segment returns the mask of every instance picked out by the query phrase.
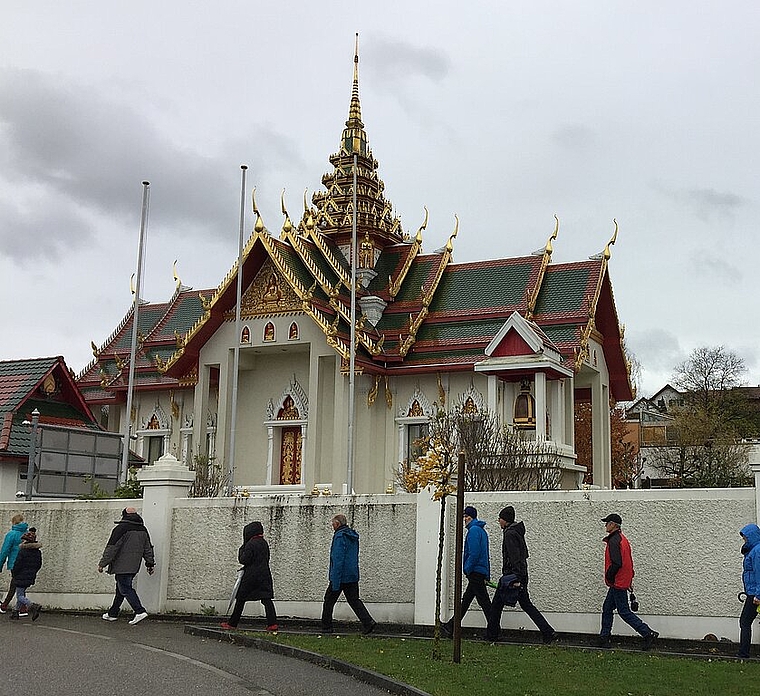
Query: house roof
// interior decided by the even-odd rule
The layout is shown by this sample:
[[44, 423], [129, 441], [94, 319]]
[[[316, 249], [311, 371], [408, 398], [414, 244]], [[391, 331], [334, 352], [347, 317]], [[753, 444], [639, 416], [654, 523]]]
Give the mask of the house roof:
[[23, 421], [31, 421], [33, 410], [39, 411], [39, 424], [87, 428], [92, 429], [101, 429], [61, 356], [22, 360], [0, 361], [0, 457], [23, 460], [28, 456], [31, 439], [31, 430]]

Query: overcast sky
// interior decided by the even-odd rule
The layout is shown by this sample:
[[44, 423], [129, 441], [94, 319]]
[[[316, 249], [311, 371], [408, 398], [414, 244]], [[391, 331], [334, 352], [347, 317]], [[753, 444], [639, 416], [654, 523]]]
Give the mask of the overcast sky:
[[[304, 190], [319, 189], [348, 114], [355, 32], [360, 33], [360, 93], [364, 123], [390, 199], [412, 235], [430, 210], [424, 248], [429, 252], [443, 245], [460, 216], [455, 262], [523, 255], [543, 247], [559, 216], [554, 262], [582, 260], [603, 250], [618, 220], [620, 230], [610, 266], [617, 307], [629, 347], [644, 367], [640, 394], [649, 396], [670, 378], [674, 366], [696, 347], [723, 345], [745, 359], [749, 384], [760, 384], [758, 234], [760, 4], [755, 1], [575, 2], [333, 2], [100, 2], [45, 0], [4, 5], [0, 34], [0, 359], [62, 355], [77, 373], [92, 359], [90, 340], [101, 346], [129, 309], [129, 279], [136, 265], [143, 179], [152, 183], [143, 297], [152, 302], [168, 301], [174, 291], [173, 261], [184, 284], [200, 290], [217, 286], [236, 260], [240, 204], [240, 164], [246, 164], [266, 226], [276, 235], [281, 228], [280, 195], [283, 188], [291, 218], [300, 218]], [[248, 206], [246, 232], [255, 222]]]

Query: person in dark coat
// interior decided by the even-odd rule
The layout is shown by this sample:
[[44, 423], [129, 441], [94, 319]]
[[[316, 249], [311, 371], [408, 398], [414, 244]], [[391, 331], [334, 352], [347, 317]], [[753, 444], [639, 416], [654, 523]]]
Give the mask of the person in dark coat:
[[[519, 585], [513, 583], [512, 587], [518, 588], [517, 602], [522, 610], [528, 615], [540, 631], [544, 644], [551, 644], [556, 638], [556, 633], [553, 628], [531, 601], [528, 590], [528, 561], [529, 554], [525, 538], [525, 526], [523, 522], [515, 522], [515, 511], [513, 506], [507, 506], [500, 511], [498, 522], [503, 531], [502, 548], [503, 561], [502, 576], [515, 575]], [[501, 615], [507, 600], [504, 591], [499, 589], [494, 596], [491, 613], [485, 637], [490, 640], [497, 640], [500, 630]]]
[[19, 547], [12, 570], [12, 575], [16, 590], [17, 605], [12, 618], [24, 618], [30, 615], [34, 622], [39, 617], [40, 605], [31, 602], [26, 595], [27, 589], [35, 583], [37, 574], [42, 566], [41, 544], [37, 541], [36, 530], [33, 526], [22, 535]]
[[147, 618], [148, 614], [132, 584], [144, 560], [148, 574], [153, 574], [155, 565], [154, 551], [149, 534], [140, 516], [134, 507], [127, 507], [122, 512], [122, 519], [116, 522], [97, 568], [100, 574], [105, 569], [110, 574], [115, 575], [116, 583], [115, 595], [111, 608], [101, 617], [107, 621], [116, 621], [122, 604], [125, 598], [134, 611], [134, 617], [129, 621], [129, 625], [134, 625]]
[[325, 593], [321, 619], [323, 633], [333, 633], [333, 609], [342, 592], [345, 596], [346, 600], [362, 624], [364, 633], [369, 634], [376, 628], [376, 623], [359, 597], [359, 534], [348, 525], [346, 516], [338, 513], [331, 521], [334, 532], [330, 550], [329, 583]]
[[273, 581], [269, 564], [270, 558], [270, 551], [269, 546], [263, 535], [264, 533], [262, 522], [254, 521], [245, 526], [243, 532], [243, 543], [238, 552], [238, 560], [244, 567], [242, 577], [235, 596], [236, 602], [232, 613], [228, 621], [221, 623], [221, 627], [226, 630], [236, 629], [247, 601], [261, 601], [265, 611], [267, 631], [274, 632], [278, 631], [277, 616], [274, 602]]

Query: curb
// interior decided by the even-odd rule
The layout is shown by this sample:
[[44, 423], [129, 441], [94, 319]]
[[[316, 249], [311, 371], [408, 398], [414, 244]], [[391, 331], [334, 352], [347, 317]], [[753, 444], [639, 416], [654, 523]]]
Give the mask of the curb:
[[363, 683], [382, 689], [399, 696], [432, 696], [426, 692], [373, 671], [365, 669], [344, 661], [287, 645], [276, 643], [271, 641], [209, 628], [201, 626], [186, 625], [183, 633], [217, 639], [223, 642], [240, 645], [297, 659], [349, 676]]

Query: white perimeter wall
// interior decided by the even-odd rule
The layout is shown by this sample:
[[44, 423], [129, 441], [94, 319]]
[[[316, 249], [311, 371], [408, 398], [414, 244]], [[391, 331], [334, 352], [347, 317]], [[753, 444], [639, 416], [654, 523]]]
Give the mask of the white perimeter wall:
[[[603, 581], [604, 525], [599, 520], [612, 511], [623, 517], [623, 530], [632, 543], [641, 616], [664, 636], [700, 639], [708, 632], [738, 640], [737, 618], [741, 608], [735, 596], [742, 588], [739, 528], [757, 519], [756, 488], [746, 489], [468, 493], [466, 503], [476, 505], [490, 535], [492, 578], [501, 571], [501, 531], [496, 520], [501, 507], [511, 503], [527, 526], [531, 597], [558, 631], [598, 633], [600, 608], [606, 591]], [[327, 579], [332, 515], [342, 511], [361, 536], [361, 595], [377, 620], [430, 624], [434, 621], [436, 560], [440, 506], [424, 493], [362, 496], [259, 496], [246, 499], [174, 499], [166, 513], [171, 529], [150, 528], [161, 572], [151, 577], [141, 571], [137, 584], [149, 611], [201, 612], [203, 606], [225, 613], [238, 564], [236, 557], [244, 524], [260, 519], [271, 547], [276, 602], [279, 615], [318, 618]], [[153, 500], [0, 503], [0, 513], [8, 529], [11, 515], [23, 511], [29, 523], [37, 527], [45, 564], [29, 594], [49, 607], [103, 609], [110, 604], [114, 578], [96, 573], [98, 559], [123, 506], [131, 504], [146, 511], [146, 519], [162, 519]], [[444, 565], [443, 619], [450, 617], [453, 598], [455, 499], [447, 499], [447, 534]], [[535, 629], [522, 611], [506, 609], [502, 623], [503, 627]], [[474, 627], [485, 625], [476, 602], [463, 622]], [[336, 609], [336, 618], [355, 618], [342, 600]], [[627, 634], [631, 631], [616, 618], [614, 632]], [[262, 614], [259, 603], [250, 603], [248, 610], [254, 617]]]

